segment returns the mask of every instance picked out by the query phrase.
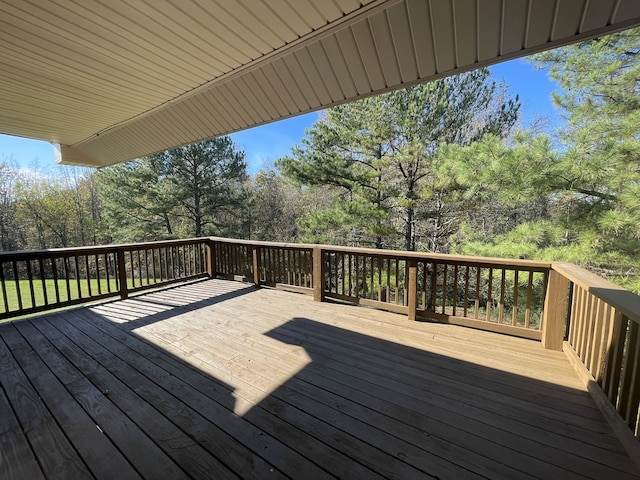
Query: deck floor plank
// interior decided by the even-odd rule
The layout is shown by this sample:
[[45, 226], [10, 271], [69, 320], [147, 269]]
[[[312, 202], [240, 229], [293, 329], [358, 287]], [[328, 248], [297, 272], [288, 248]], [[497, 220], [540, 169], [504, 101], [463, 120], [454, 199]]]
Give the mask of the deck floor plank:
[[[158, 478], [165, 477], [178, 480], [188, 478], [185, 472], [175, 463], [171, 461], [145, 433], [145, 432], [110, 401], [108, 390], [100, 390], [92, 383], [50, 343], [46, 337], [29, 322], [17, 322], [16, 327], [27, 340], [39, 353], [44, 362], [65, 386], [69, 392], [78, 403], [90, 416], [97, 426], [127, 457], [128, 462], [145, 478]], [[144, 451], [144, 456], [138, 453]], [[102, 455], [106, 455], [106, 448]]]
[[0, 478], [26, 478], [36, 480], [45, 478], [43, 473], [39, 466], [38, 462], [24, 433], [3, 390], [0, 388], [0, 412], [2, 412], [2, 421], [0, 424]]
[[5, 342], [5, 333], [12, 333], [16, 331], [11, 324], [3, 327], [3, 341], [0, 341], [0, 377], [5, 394], [22, 428], [22, 434], [26, 437], [46, 478], [57, 479], [85, 479], [93, 476], [70, 442], [23, 371]]
[[[173, 392], [162, 385], [163, 377], [170, 377], [162, 372], [139, 371], [110, 350], [115, 347], [95, 329], [89, 328], [81, 322], [70, 323], [66, 316], [58, 318], [55, 325], [71, 337], [81, 348], [92, 351], [92, 357], [108, 372], [118, 379], [122, 384], [131, 386], [140, 399], [149, 405], [172, 423], [177, 429], [170, 428], [162, 436], [170, 449], [184, 449], [190, 451], [192, 475], [201, 476], [209, 475], [218, 478], [232, 478], [241, 477], [226, 464], [227, 458], [215, 455], [214, 452], [225, 452], [223, 435], [219, 443], [216, 435], [221, 433], [219, 429], [197, 413], [186, 403], [177, 398]], [[173, 429], [176, 433], [168, 433]]]
[[[521, 431], [514, 435], [509, 436], [494, 428], [493, 424], [500, 419], [500, 415], [496, 414], [490, 418], [481, 418], [485, 425], [485, 430], [488, 430], [483, 441], [485, 443], [492, 443], [494, 438], [502, 438], [504, 446], [501, 448], [509, 448], [513, 449], [513, 443], [516, 442], [516, 445], [524, 452], [530, 451], [536, 447], [541, 451], [536, 452], [540, 457], [538, 458], [556, 457], [556, 461], [560, 463], [560, 460], [553, 449], [548, 449], [544, 443], [540, 444], [525, 441], [525, 445], [517, 445], [524, 443], [521, 439]], [[197, 335], [192, 336], [195, 342], [188, 348], [206, 353], [202, 354], [207, 357], [209, 356], [206, 352], [208, 345], [217, 352], [225, 349], [229, 349], [229, 345], [219, 338], [222, 333], [222, 331], [218, 332], [207, 339], [206, 330], [200, 330]], [[352, 373], [352, 376], [342, 381], [349, 385], [354, 385], [359, 381], [365, 385], [375, 385], [370, 395], [376, 395], [379, 389], [384, 383], [376, 385], [376, 382], [380, 383], [379, 379], [384, 379], [387, 372], [383, 367], [378, 371], [374, 372], [373, 377], [364, 382], [358, 376], [363, 365], [357, 365]], [[260, 366], [265, 365], [274, 365], [273, 359], [256, 356], [255, 349], [256, 345], [254, 344], [245, 347], [244, 342], [236, 344], [238, 350], [227, 353], [227, 357], [235, 357], [234, 362], [239, 364], [241, 352], [244, 348], [249, 348], [252, 352], [246, 351], [244, 354], [251, 356], [248, 361], [255, 360], [252, 364]], [[341, 350], [332, 348], [331, 344], [326, 344], [314, 354], [314, 361], [318, 364], [318, 358], [325, 352], [330, 359], [325, 360], [329, 362], [337, 356], [344, 355], [344, 349]], [[405, 382], [392, 386], [392, 388], [386, 388], [389, 390], [390, 398], [393, 398], [395, 392], [401, 391], [404, 384], [413, 385], [417, 382], [417, 378], [407, 378]], [[335, 379], [345, 377], [345, 364], [330, 371], [328, 378]], [[454, 419], [454, 425], [456, 429], [465, 429], [465, 424], [469, 421], [455, 422], [460, 416], [460, 412], [454, 411], [449, 415], [450, 419]], [[603, 453], [603, 457], [609, 461], [615, 457], [608, 452], [602, 452], [598, 449], [585, 450], [587, 452], [581, 452], [584, 457], [590, 453], [597, 455]], [[584, 467], [585, 471], [593, 470], [596, 475], [598, 474], [600, 465], [596, 463]], [[192, 316], [188, 327], [192, 328], [198, 324], [196, 322]], [[546, 461], [542, 466], [545, 470], [547, 474], [550, 474], [550, 468]], [[567, 478], [568, 472], [559, 469], [556, 473]], [[476, 422], [472, 426], [477, 433], [482, 423]], [[248, 380], [255, 385], [260, 384], [260, 379], [255, 378]], [[365, 417], [374, 417], [375, 411], [370, 411]], [[364, 360], [364, 365], [371, 362], [374, 358], [368, 358]], [[318, 337], [318, 332], [309, 336], [314, 340]], [[512, 460], [515, 452], [510, 452], [508, 456], [509, 460]], [[393, 374], [402, 376], [402, 372], [396, 369]], [[187, 334], [184, 332], [176, 332], [176, 334], [182, 337]], [[308, 395], [313, 400], [319, 392]], [[228, 332], [229, 328], [229, 324], [225, 324], [224, 332]], [[306, 342], [305, 346], [309, 351], [313, 350]], [[323, 363], [320, 372], [327, 371]], [[415, 398], [416, 402], [423, 402], [423, 398]], [[442, 390], [438, 388], [438, 398], [442, 394]], [[272, 367], [266, 369], [262, 369], [263, 372], [271, 371]], [[581, 460], [581, 463], [590, 461], [588, 458]], [[454, 395], [450, 394], [452, 399], [458, 394], [454, 391]], [[562, 444], [562, 439], [558, 439], [558, 445]], [[491, 474], [491, 478], [495, 478], [495, 472]], [[464, 412], [466, 405], [462, 405], [463, 409], [461, 411]], [[625, 464], [624, 462], [620, 465], [624, 468]], [[381, 356], [385, 352], [378, 352]], [[310, 369], [314, 369], [314, 365], [311, 365]], [[580, 444], [576, 449], [580, 451]], [[489, 458], [484, 461], [490, 463]], [[441, 386], [446, 388], [446, 383]], [[438, 405], [440, 409], [444, 405]], [[429, 442], [423, 441], [423, 445]], [[621, 457], [624, 461], [627, 457]], [[386, 429], [392, 428], [387, 425]], [[490, 448], [485, 451], [491, 451], [491, 446]], [[464, 447], [470, 448], [468, 444]], [[314, 411], [319, 410], [314, 407]], [[404, 396], [399, 398], [405, 398]]]
[[[384, 478], [374, 470], [369, 469], [358, 463], [354, 463], [352, 459], [344, 454], [340, 449], [336, 449], [325, 443], [320, 443], [308, 433], [309, 424], [303, 421], [302, 428], [298, 428], [258, 405], [249, 401], [254, 409], [247, 420], [264, 431], [278, 433], [274, 435], [290, 447], [308, 458], [312, 458], [322, 452], [324, 460], [322, 466], [338, 476], [350, 478]], [[134, 348], [148, 358], [153, 358], [156, 363], [178, 377], [188, 382], [188, 384], [213, 400], [224, 404], [224, 396], [229, 393], [224, 391], [217, 382], [212, 382], [211, 378], [195, 372], [186, 365], [177, 364], [169, 358], [162, 359], [165, 355], [149, 344], [143, 344], [120, 331], [114, 330], [114, 326], [105, 322], [99, 322], [96, 326], [123, 342]], [[177, 350], [171, 346], [180, 345], [178, 340], [164, 346], [163, 350], [167, 352], [178, 352], [185, 355], [185, 350]], [[275, 459], [283, 460], [288, 457], [282, 451]], [[215, 378], [223, 379], [223, 375], [216, 371]], [[199, 368], [203, 371], [207, 371], [202, 363], [198, 362]], [[294, 469], [291, 473], [295, 475], [298, 471]], [[229, 359], [225, 358], [222, 363], [227, 363]], [[238, 396], [234, 395], [237, 403]], [[279, 411], [283, 408], [275, 408]]]
[[[504, 411], [511, 403], [511, 399], [507, 398], [502, 403], [478, 401], [469, 394], [463, 395], [457, 390], [450, 392], [449, 380], [444, 377], [436, 378], [429, 385], [438, 393], [432, 393], [426, 388], [420, 389], [417, 401], [426, 403], [434, 408], [442, 409], [454, 420], [458, 420], [461, 415], [472, 420], [477, 420], [510, 432], [519, 438], [524, 436], [541, 444], [549, 446], [591, 459], [600, 459], [609, 462], [618, 457], [622, 468], [626, 465], [626, 455], [611, 455], [611, 451], [570, 439], [556, 432], [564, 432], [566, 421], [556, 423], [555, 432], [546, 431], [534, 426], [521, 423], [523, 416], [521, 411], [517, 411], [512, 419], [505, 418]], [[348, 375], [346, 369], [347, 364], [343, 363], [334, 368], [329, 367], [329, 363], [345, 352], [344, 348], [340, 351], [325, 343], [315, 354], [315, 358], [324, 357], [326, 362], [321, 365], [314, 377], [323, 376], [330, 380], [342, 379], [343, 385], [352, 386], [359, 381], [365, 385], [375, 384], [375, 380], [363, 383], [358, 375], [363, 368], [370, 368], [377, 358], [386, 356], [386, 352], [378, 351], [376, 356], [369, 356]], [[415, 371], [409, 376], [404, 375], [407, 369], [396, 369], [392, 375], [396, 380], [401, 379], [403, 384], [418, 386], [421, 380]], [[237, 344], [239, 351], [248, 347], [242, 355], [255, 357], [259, 347], [256, 342], [251, 343], [244, 341]], [[379, 379], [389, 375], [388, 365], [381, 364], [379, 369], [372, 371]], [[274, 365], [273, 358], [260, 357], [252, 364], [265, 365]], [[307, 380], [305, 375], [308, 371], [304, 371], [291, 381], [298, 384], [297, 379]], [[455, 429], [465, 429], [464, 421], [458, 421]], [[495, 435], [492, 429], [486, 440], [491, 442]], [[602, 444], [602, 434], [594, 435], [594, 443], [599, 439]], [[231, 330], [227, 324], [223, 330], [226, 334]], [[480, 376], [477, 371], [471, 378], [475, 380]], [[572, 407], [569, 402], [565, 409], [569, 413]], [[484, 385], [490, 385], [492, 390], [495, 384], [488, 382]], [[513, 437], [506, 444], [512, 446]], [[397, 393], [398, 389], [394, 385], [392, 391]], [[314, 365], [307, 370], [312, 374]], [[396, 363], [397, 358], [391, 358], [392, 363]], [[206, 345], [199, 344], [199, 348], [206, 348]], [[370, 395], [374, 396], [376, 392], [374, 388]], [[312, 350], [307, 342], [305, 348]], [[421, 377], [429, 374], [422, 371]], [[487, 405], [491, 408], [491, 412], [486, 410]], [[321, 388], [328, 388], [325, 383]], [[531, 446], [524, 446], [525, 451]], [[351, 395], [343, 395], [345, 399]], [[317, 334], [311, 338], [317, 339]], [[219, 349], [219, 343], [214, 348]], [[469, 429], [471, 435], [474, 429]], [[193, 320], [190, 325], [195, 325]], [[233, 336], [228, 339], [238, 338]]]
[[[171, 420], [152, 406], [137, 394], [135, 384], [129, 385], [121, 381], [94, 358], [76, 344], [74, 338], [81, 345], [84, 339], [70, 331], [70, 337], [63, 336], [57, 337], [52, 341], [58, 349], [66, 355], [100, 391], [108, 391], [109, 399], [117, 406], [150, 437], [167, 456], [170, 460], [176, 463], [192, 478], [205, 478], [213, 472], [219, 471], [218, 461], [211, 458], [204, 448], [173, 424]], [[53, 326], [48, 324], [42, 331], [46, 334]], [[137, 450], [131, 454], [140, 454], [144, 452]], [[235, 475], [220, 476], [220, 478], [228, 478]], [[36, 325], [41, 328], [44, 322], [40, 322]]]
[[124, 478], [138, 475], [145, 478], [379, 478], [599, 479], [640, 479], [639, 475], [562, 352], [545, 351], [537, 342], [450, 325], [408, 321], [401, 315], [331, 302], [317, 303], [307, 296], [269, 289], [257, 289], [238, 282], [212, 280], [151, 292], [124, 300], [64, 311], [0, 326], [0, 408], [5, 412], [0, 429], [0, 477], [7, 478]]

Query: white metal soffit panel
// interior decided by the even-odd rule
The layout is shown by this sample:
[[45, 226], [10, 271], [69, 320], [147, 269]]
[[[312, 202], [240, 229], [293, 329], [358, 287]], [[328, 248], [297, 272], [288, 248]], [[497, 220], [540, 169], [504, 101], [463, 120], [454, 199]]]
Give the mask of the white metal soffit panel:
[[192, 1], [92, 0], [0, 0], [0, 132], [60, 143], [64, 164], [104, 166], [394, 89], [419, 83], [561, 45], [640, 25], [640, 0], [196, 0]]

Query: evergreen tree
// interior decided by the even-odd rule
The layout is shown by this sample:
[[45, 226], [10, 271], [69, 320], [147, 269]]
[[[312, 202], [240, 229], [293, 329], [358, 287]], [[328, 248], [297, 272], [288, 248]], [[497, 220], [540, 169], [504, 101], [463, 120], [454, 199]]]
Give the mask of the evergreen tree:
[[438, 251], [443, 249], [443, 242], [437, 238], [449, 236], [456, 223], [444, 221], [450, 193], [456, 189], [442, 170], [437, 153], [442, 143], [468, 144], [487, 134], [506, 135], [516, 120], [519, 104], [517, 99], [506, 99], [504, 88], [491, 79], [488, 69], [479, 70], [332, 108], [324, 118], [314, 124], [300, 146], [293, 149], [292, 156], [281, 159], [278, 163], [284, 174], [304, 185], [332, 185], [340, 192], [330, 211], [316, 212], [314, 218], [318, 226], [333, 227], [331, 220], [347, 225], [351, 230], [349, 243], [370, 243], [377, 247], [402, 245], [406, 250], [415, 250], [418, 236], [429, 239], [428, 249]]
[[157, 158], [148, 157], [130, 162], [102, 169], [96, 172], [99, 195], [103, 204], [105, 220], [112, 238], [116, 242], [145, 241], [178, 238], [179, 234], [174, 223], [174, 214], [177, 204], [173, 187], [166, 176], [165, 164]]
[[165, 167], [167, 180], [171, 183], [174, 199], [180, 208], [178, 215], [189, 220], [192, 226], [190, 234], [198, 237], [212, 233], [238, 235], [242, 229], [242, 223], [237, 214], [245, 199], [245, 193], [241, 187], [247, 176], [247, 166], [244, 152], [237, 150], [231, 139], [225, 136], [193, 144], [154, 155], [152, 159], [162, 162]]
[[241, 235], [243, 224], [241, 210], [245, 196], [242, 185], [246, 178], [246, 164], [243, 152], [237, 150], [229, 137], [221, 137], [160, 153], [122, 165], [106, 168], [98, 172], [97, 177], [107, 220], [118, 241], [138, 241], [165, 238], [180, 238], [213, 234], [235, 236]]
[[639, 292], [640, 249], [640, 30], [636, 29], [539, 54], [533, 58], [542, 67], [548, 67], [551, 76], [559, 82], [563, 90], [554, 94], [555, 101], [565, 112], [569, 124], [561, 133], [562, 146], [554, 148], [549, 138], [520, 135], [516, 144], [508, 147], [495, 139], [486, 139], [463, 152], [453, 149], [448, 153], [459, 162], [477, 166], [470, 168], [477, 174], [471, 184], [483, 179], [493, 187], [496, 198], [521, 206], [544, 197], [547, 207], [543, 216], [525, 218], [523, 223], [492, 238], [481, 239], [472, 228], [458, 236], [459, 251], [466, 253], [573, 261], [614, 279]]

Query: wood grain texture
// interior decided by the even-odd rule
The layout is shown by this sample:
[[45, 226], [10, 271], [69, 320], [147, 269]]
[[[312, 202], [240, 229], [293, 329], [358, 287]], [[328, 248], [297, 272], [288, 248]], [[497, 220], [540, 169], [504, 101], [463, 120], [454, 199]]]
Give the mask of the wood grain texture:
[[[11, 413], [0, 429], [2, 455], [24, 470], [3, 466], [6, 478], [44, 478], [56, 478], [53, 461], [64, 464], [65, 478], [110, 478], [99, 462], [123, 462], [111, 471], [131, 471], [146, 478], [211, 478], [458, 478], [525, 479], [640, 478], [636, 468], [563, 353], [542, 348], [539, 342], [438, 323], [409, 322], [405, 315], [331, 302], [314, 302], [312, 297], [268, 288], [257, 289], [238, 282], [210, 280], [0, 326], [0, 409]], [[99, 426], [101, 438], [83, 445], [74, 442], [89, 424]], [[75, 425], [67, 420], [77, 413]], [[114, 448], [120, 456], [108, 454]]]

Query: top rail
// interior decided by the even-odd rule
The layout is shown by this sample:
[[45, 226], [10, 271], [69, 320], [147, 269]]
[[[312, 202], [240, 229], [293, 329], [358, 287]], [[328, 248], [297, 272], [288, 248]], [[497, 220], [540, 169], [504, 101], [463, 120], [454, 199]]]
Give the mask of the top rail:
[[578, 286], [627, 316], [635, 322], [640, 322], [640, 296], [637, 295], [613, 283], [574, 264], [561, 262], [553, 262], [552, 268], [574, 284]]
[[450, 263], [469, 264], [487, 266], [525, 267], [543, 271], [551, 268], [551, 262], [522, 259], [507, 259], [495, 257], [489, 257], [467, 256], [421, 252], [379, 249], [356, 247], [350, 247], [322, 244], [284, 243], [260, 241], [253, 241], [215, 237], [210, 237], [210, 241], [254, 246], [261, 247], [273, 247], [289, 249], [309, 249], [307, 250], [319, 249], [327, 251], [344, 252], [367, 255], [378, 256], [391, 256], [406, 259], [426, 259]]

